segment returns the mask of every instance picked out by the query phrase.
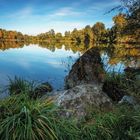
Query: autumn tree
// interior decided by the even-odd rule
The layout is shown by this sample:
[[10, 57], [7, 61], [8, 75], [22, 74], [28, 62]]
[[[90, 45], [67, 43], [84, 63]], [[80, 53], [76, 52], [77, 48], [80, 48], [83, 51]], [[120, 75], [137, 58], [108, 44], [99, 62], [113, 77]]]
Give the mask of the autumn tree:
[[119, 13], [119, 14], [113, 17], [114, 26], [111, 28], [112, 35], [111, 33], [110, 36], [114, 36], [114, 41], [117, 42], [121, 42], [121, 38], [124, 33], [123, 34], [124, 30], [125, 26], [126, 28], [127, 22], [126, 15], [121, 13]]
[[56, 42], [61, 42], [62, 38], [63, 38], [61, 33], [56, 33], [55, 38]]
[[95, 37], [94, 38], [96, 42], [99, 42], [104, 40], [105, 30], [106, 30], [105, 27], [104, 23], [100, 22], [97, 22], [97, 23], [93, 25], [92, 30]]
[[0, 39], [2, 39], [2, 29], [0, 29]]
[[70, 35], [71, 35], [70, 31], [66, 31], [64, 35], [65, 39], [65, 40], [70, 41]]
[[86, 44], [90, 44], [91, 41], [93, 44], [93, 40], [94, 34], [93, 36], [92, 27], [91, 29], [90, 25], [87, 25], [84, 29], [85, 38], [84, 43]]
[[119, 0], [121, 1], [121, 5], [116, 7], [116, 8], [113, 9], [118, 9], [120, 12], [120, 10], [126, 14], [125, 19], [126, 21], [127, 19], [127, 23], [123, 31], [123, 34], [129, 39], [128, 42], [134, 41], [136, 42], [140, 42], [140, 38], [139, 40], [140, 36], [140, 0]]

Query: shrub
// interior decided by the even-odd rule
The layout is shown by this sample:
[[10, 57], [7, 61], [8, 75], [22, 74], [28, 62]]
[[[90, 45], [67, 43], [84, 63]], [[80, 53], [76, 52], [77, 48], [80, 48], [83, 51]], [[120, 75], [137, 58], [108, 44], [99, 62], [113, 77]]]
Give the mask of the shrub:
[[118, 101], [122, 99], [121, 98], [125, 95], [130, 95], [138, 97], [140, 97], [140, 90], [139, 92], [140, 85], [139, 85], [137, 80], [135, 79], [135, 75], [125, 74], [119, 74], [114, 72], [112, 73], [107, 74], [103, 85], [103, 91], [107, 93], [106, 94], [114, 101]]

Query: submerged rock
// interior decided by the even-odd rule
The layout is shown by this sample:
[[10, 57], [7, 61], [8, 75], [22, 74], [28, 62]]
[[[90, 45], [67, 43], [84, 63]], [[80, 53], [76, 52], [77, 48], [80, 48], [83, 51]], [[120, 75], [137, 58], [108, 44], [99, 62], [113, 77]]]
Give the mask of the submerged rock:
[[100, 54], [98, 49], [96, 48], [91, 48], [91, 49], [86, 52], [86, 53], [82, 55], [72, 67], [71, 71], [70, 71], [68, 76], [65, 79], [65, 88], [68, 89], [74, 87], [74, 86], [86, 83], [100, 84], [103, 80], [104, 75], [103, 64], [102, 65]]
[[68, 90], [63, 91], [57, 98], [56, 103], [61, 107], [63, 111], [60, 113], [62, 116], [69, 117], [73, 116], [74, 117], [78, 118], [78, 119], [83, 117], [87, 115], [89, 112], [94, 110], [94, 107], [97, 111], [97, 109], [101, 109], [110, 110], [112, 107], [112, 102], [110, 98], [105, 94], [102, 92], [100, 87], [90, 84], [83, 84], [85, 85], [80, 85], [75, 87]]

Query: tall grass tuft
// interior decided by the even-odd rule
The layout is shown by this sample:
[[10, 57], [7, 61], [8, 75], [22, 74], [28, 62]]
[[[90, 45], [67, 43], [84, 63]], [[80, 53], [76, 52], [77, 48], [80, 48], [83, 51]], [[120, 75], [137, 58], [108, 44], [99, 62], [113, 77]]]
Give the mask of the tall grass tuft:
[[0, 139], [3, 140], [59, 140], [57, 139], [62, 140], [66, 138], [69, 140], [75, 140], [78, 136], [79, 131], [75, 123], [71, 123], [75, 121], [67, 121], [66, 119], [62, 119], [58, 114], [58, 108], [56, 107], [51, 99], [41, 100], [31, 100], [28, 95], [24, 93], [23, 95], [22, 93], [19, 95], [14, 95], [8, 98], [1, 101], [0, 104]]
[[52, 91], [52, 87], [51, 86], [48, 82], [44, 83], [41, 83], [33, 81], [28, 81], [23, 79], [19, 77], [15, 77], [14, 79], [9, 78], [9, 83], [7, 87], [6, 88], [8, 91], [10, 95], [15, 95], [19, 94], [28, 93], [28, 96], [29, 94], [30, 98], [35, 99], [39, 98], [45, 94], [45, 92], [49, 92]]
[[15, 76], [15, 78], [13, 79], [9, 78], [9, 83], [7, 87], [8, 90], [10, 94], [20, 94], [22, 92], [28, 91], [30, 87], [30, 85], [28, 81], [24, 80], [21, 78]]
[[49, 139], [51, 140], [58, 139], [53, 129], [53, 127], [55, 119], [53, 113], [54, 115], [54, 106], [51, 100], [47, 100], [43, 102], [45, 103], [40, 103], [39, 101], [29, 100], [28, 96], [24, 95], [17, 95], [15, 96], [11, 98], [11, 97], [5, 101], [2, 101], [0, 108], [1, 111], [3, 111], [1, 116], [0, 114], [0, 134], [1, 140], [26, 140], [24, 139], [31, 140], [35, 140], [40, 139], [44, 140]]

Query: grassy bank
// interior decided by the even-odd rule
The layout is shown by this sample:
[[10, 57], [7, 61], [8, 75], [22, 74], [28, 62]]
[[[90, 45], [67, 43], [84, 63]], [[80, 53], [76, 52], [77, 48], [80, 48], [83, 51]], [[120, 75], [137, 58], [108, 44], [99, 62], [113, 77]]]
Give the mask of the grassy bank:
[[[54, 104], [54, 101], [49, 98], [45, 99], [41, 99], [39, 94], [36, 92], [37, 86], [31, 82], [25, 81], [16, 77], [14, 81], [11, 80], [9, 86], [6, 87], [9, 92], [10, 96], [0, 101], [0, 139], [3, 140], [140, 140], [140, 109], [135, 110], [132, 106], [128, 105], [117, 105], [111, 110], [107, 112], [94, 109], [89, 110], [89, 115], [77, 121], [76, 119], [72, 118], [67, 119], [59, 115], [61, 109]], [[113, 78], [115, 83], [119, 84], [120, 80], [125, 78], [119, 75]], [[105, 80], [109, 83], [113, 79], [109, 77]], [[39, 96], [34, 96], [35, 93]]]
[[1, 140], [26, 140], [24, 139], [33, 140], [72, 140], [112, 140], [116, 139], [120, 140], [124, 139], [131, 140], [129, 139], [135, 140], [140, 138], [140, 110], [134, 110], [128, 106], [121, 106], [115, 107], [112, 111], [108, 112], [103, 112], [95, 111], [90, 114], [90, 116], [86, 116], [83, 120], [77, 122], [72, 119], [67, 119], [63, 118], [58, 115], [59, 109], [55, 106], [51, 100], [47, 99], [45, 101], [37, 100], [31, 100], [25, 93], [20, 95], [14, 95], [0, 102], [0, 134]]

